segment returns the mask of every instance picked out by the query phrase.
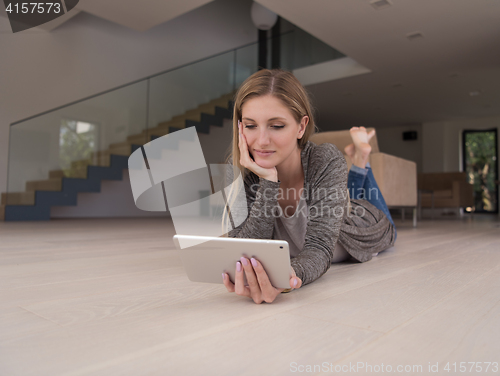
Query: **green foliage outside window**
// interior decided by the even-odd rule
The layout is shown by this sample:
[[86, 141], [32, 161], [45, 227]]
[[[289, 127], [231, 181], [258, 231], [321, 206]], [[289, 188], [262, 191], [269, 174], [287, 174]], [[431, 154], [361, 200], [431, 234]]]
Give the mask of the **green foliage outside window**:
[[469, 182], [474, 185], [474, 192], [475, 212], [485, 212], [497, 211], [497, 196], [496, 173], [497, 169], [496, 150], [496, 132], [492, 131], [482, 131], [480, 132], [465, 132], [465, 151], [466, 171], [468, 175]]

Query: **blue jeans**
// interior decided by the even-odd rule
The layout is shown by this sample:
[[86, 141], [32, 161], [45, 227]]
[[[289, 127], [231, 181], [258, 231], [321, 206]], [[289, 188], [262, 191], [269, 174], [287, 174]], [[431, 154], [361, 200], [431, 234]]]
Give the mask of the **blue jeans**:
[[376, 182], [371, 168], [368, 162], [364, 169], [354, 165], [352, 165], [348, 175], [348, 187], [351, 198], [356, 199], [362, 199], [366, 200], [383, 212], [394, 227], [395, 231], [395, 238], [397, 238], [397, 234], [395, 225], [385, 201]]

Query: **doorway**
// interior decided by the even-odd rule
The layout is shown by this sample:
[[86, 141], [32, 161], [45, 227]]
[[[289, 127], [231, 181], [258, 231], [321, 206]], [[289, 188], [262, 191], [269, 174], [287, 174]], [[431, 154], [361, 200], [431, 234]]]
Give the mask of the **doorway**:
[[468, 211], [478, 213], [498, 213], [498, 170], [497, 165], [498, 161], [497, 138], [497, 129], [492, 129], [488, 130], [464, 130], [462, 139], [463, 141], [463, 171], [467, 173], [469, 182], [474, 186], [474, 207], [466, 209]]

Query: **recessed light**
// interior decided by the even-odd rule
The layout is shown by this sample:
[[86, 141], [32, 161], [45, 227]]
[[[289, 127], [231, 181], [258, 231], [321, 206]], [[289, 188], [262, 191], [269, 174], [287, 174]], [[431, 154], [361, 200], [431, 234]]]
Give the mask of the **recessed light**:
[[472, 91], [468, 94], [472, 97], [473, 96], [479, 96], [481, 92], [478, 90], [476, 91]]
[[392, 6], [392, 3], [388, 0], [373, 0], [369, 3], [377, 10], [378, 10]]
[[424, 37], [422, 33], [418, 31], [414, 31], [416, 32], [413, 32], [406, 34], [406, 38], [411, 41], [417, 40], [419, 39], [423, 39]]

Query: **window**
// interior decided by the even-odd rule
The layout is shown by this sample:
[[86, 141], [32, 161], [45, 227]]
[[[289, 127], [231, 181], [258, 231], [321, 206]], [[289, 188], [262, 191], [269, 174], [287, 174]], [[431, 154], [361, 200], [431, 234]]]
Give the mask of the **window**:
[[59, 143], [59, 152], [60, 168], [63, 170], [66, 177], [86, 177], [87, 165], [91, 164], [93, 158], [98, 146], [98, 125], [88, 122], [67, 119], [63, 119], [61, 123]]
[[497, 129], [479, 131], [471, 130], [465, 130], [463, 133], [463, 169], [468, 175], [469, 183], [473, 184], [474, 190], [474, 208], [467, 208], [468, 211], [481, 212], [498, 213], [498, 170], [497, 165], [498, 161], [497, 142]]

